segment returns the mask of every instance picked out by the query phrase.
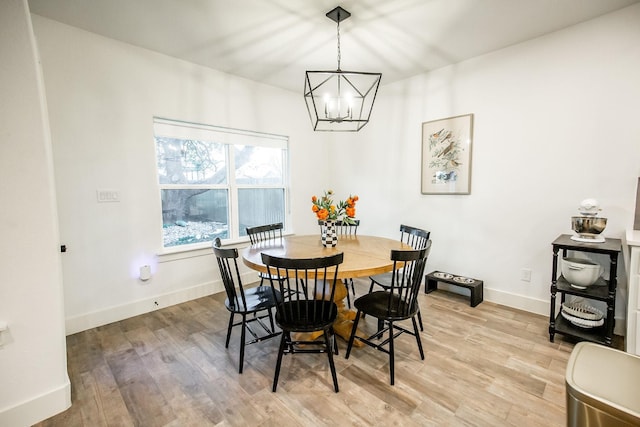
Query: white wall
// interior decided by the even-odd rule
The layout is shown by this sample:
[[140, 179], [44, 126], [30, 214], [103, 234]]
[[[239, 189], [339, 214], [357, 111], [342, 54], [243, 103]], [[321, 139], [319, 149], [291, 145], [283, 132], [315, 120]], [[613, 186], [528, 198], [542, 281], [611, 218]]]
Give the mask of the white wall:
[[[428, 267], [483, 279], [485, 284], [485, 298], [535, 312], [548, 313], [552, 242], [561, 233], [571, 234], [570, 217], [576, 214], [580, 201], [591, 196], [599, 200], [608, 223], [604, 236], [618, 238], [632, 226], [636, 185], [640, 170], [640, 5], [635, 5], [592, 21], [395, 84], [382, 86], [371, 123], [358, 135], [335, 140], [335, 149], [342, 149], [334, 170], [343, 170], [355, 162], [359, 172], [342, 181], [341, 192], [359, 192], [359, 210], [370, 230], [389, 236], [397, 235], [398, 223], [404, 222], [432, 230], [433, 247]], [[470, 113], [475, 114], [471, 195], [420, 195], [421, 122]], [[529, 267], [533, 271], [531, 283], [520, 281], [520, 269]], [[618, 298], [617, 317], [624, 317], [625, 301]], [[622, 289], [626, 286], [623, 268], [619, 268]]]
[[26, 1], [22, 0], [8, 0], [0, 2], [0, 125], [0, 193], [1, 197], [0, 222], [0, 322], [6, 322], [9, 329], [0, 334], [0, 426], [31, 425], [69, 407], [71, 403], [69, 379], [67, 375], [62, 286], [57, 218], [52, 168], [50, 139], [41, 74]]
[[[218, 271], [210, 249], [192, 253], [190, 258], [156, 256], [162, 247], [160, 202], [156, 179], [152, 118], [156, 116], [289, 136], [293, 191], [291, 199], [293, 223], [296, 232], [317, 231], [307, 202], [319, 176], [312, 171], [326, 154], [323, 134], [312, 133], [302, 93], [291, 93], [235, 77], [109, 39], [33, 15], [34, 29], [41, 52], [52, 133], [61, 240], [70, 249], [63, 256], [66, 323], [68, 334], [222, 290]], [[118, 189], [121, 199], [120, 203], [97, 203], [97, 189]], [[137, 277], [139, 265], [152, 264], [153, 279], [142, 283]], [[257, 277], [255, 272], [246, 271], [251, 281]]]
[[[551, 262], [551, 242], [559, 233], [570, 233], [570, 220], [582, 198], [598, 197], [610, 222], [604, 235], [618, 238], [631, 223], [636, 179], [640, 174], [638, 141], [639, 57], [639, 6], [634, 6], [601, 18], [494, 53], [381, 88], [371, 123], [357, 134], [312, 133], [302, 96], [234, 77], [105, 38], [35, 16], [33, 20], [42, 57], [52, 131], [62, 242], [70, 246], [63, 258], [67, 334], [155, 308], [154, 300], [162, 306], [222, 289], [210, 254], [154, 265], [154, 277], [145, 285], [134, 277], [140, 264], [154, 259], [161, 246], [159, 196], [156, 190], [151, 120], [154, 115], [291, 136], [293, 218], [296, 233], [318, 232], [309, 209], [309, 196], [333, 187], [339, 197], [359, 193], [358, 215], [363, 221], [362, 232], [397, 238], [402, 221], [432, 230], [434, 244], [429, 267], [485, 279], [487, 299], [541, 313], [547, 311]], [[471, 196], [420, 195], [420, 134], [423, 121], [474, 112], [475, 118]], [[100, 188], [120, 190], [121, 203], [97, 204], [95, 193]], [[532, 268], [532, 282], [520, 282], [520, 269]]]

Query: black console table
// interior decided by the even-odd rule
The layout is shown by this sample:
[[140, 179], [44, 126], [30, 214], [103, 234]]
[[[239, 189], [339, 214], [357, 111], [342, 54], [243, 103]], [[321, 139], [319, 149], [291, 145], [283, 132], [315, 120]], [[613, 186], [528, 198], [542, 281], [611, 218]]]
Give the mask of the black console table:
[[[550, 341], [554, 342], [554, 334], [559, 333], [580, 340], [590, 341], [611, 346], [614, 326], [615, 304], [617, 281], [617, 260], [622, 247], [620, 239], [611, 239], [607, 238], [601, 243], [585, 243], [572, 240], [570, 235], [561, 235], [552, 243], [553, 253], [549, 330]], [[562, 275], [558, 275], [559, 264], [561, 260], [558, 255], [562, 249], [562, 258], [566, 257], [569, 250], [579, 252], [603, 254], [609, 256], [609, 276], [608, 280], [601, 277], [595, 284], [585, 289], [579, 289], [572, 286]], [[588, 299], [606, 302], [607, 307], [604, 325], [592, 328], [585, 328], [576, 326], [563, 317], [560, 312], [556, 313], [556, 293], [560, 293], [560, 304], [564, 303], [567, 295], [579, 296]]]

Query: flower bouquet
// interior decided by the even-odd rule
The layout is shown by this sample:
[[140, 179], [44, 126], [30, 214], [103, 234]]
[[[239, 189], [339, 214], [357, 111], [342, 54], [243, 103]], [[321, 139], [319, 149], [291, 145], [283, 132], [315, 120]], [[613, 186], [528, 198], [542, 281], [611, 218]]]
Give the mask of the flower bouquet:
[[324, 246], [336, 246], [337, 242], [336, 222], [341, 221], [346, 224], [355, 224], [354, 220], [356, 213], [355, 205], [358, 200], [358, 196], [350, 196], [344, 201], [339, 201], [336, 205], [332, 199], [333, 195], [332, 189], [324, 192], [323, 196], [319, 198], [314, 195], [312, 198], [312, 210], [316, 215], [318, 220], [325, 221], [322, 230], [322, 242]]

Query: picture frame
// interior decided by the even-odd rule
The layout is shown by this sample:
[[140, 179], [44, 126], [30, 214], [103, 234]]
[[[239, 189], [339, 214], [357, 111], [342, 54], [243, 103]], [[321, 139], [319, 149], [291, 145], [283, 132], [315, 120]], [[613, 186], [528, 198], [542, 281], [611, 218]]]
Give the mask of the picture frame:
[[422, 123], [421, 187], [421, 194], [452, 194], [469, 195], [471, 188], [471, 171], [473, 136], [473, 114], [466, 114]]

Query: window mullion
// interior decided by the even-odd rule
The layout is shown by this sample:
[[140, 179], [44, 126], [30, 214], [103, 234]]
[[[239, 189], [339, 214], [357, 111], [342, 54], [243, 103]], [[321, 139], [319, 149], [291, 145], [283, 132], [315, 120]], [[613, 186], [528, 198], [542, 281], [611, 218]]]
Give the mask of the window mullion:
[[227, 176], [229, 200], [229, 219], [230, 217], [229, 228], [231, 232], [231, 239], [240, 239], [239, 220], [238, 193], [238, 188], [236, 182], [235, 169], [236, 171], [235, 162], [235, 151], [233, 145], [229, 144], [227, 147]]

